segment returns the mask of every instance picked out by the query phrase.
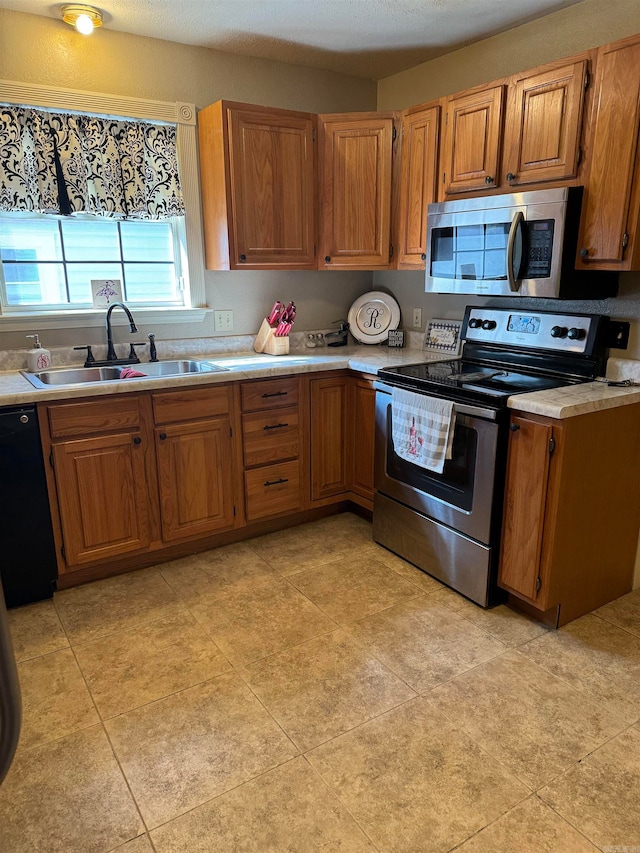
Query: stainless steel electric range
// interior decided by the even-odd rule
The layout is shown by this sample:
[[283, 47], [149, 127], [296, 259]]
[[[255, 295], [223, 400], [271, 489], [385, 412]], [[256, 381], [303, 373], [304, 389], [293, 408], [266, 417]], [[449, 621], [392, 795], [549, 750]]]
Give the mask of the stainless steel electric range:
[[[508, 398], [513, 395], [589, 381], [603, 373], [606, 361], [605, 337], [608, 318], [600, 315], [467, 307], [462, 330], [464, 344], [461, 359], [399, 366], [381, 370], [376, 385], [375, 487], [373, 533], [376, 541], [484, 607], [495, 603], [500, 597], [496, 582], [498, 563], [509, 419]], [[393, 439], [392, 395], [394, 387], [453, 401], [455, 417], [452, 452], [441, 475], [408, 461], [397, 454]]]

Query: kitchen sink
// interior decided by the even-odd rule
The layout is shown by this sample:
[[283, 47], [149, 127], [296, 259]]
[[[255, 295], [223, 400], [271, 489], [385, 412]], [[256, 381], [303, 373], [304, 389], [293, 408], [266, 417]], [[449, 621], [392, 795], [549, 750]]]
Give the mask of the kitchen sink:
[[122, 381], [133, 381], [137, 378], [148, 378], [175, 376], [189, 374], [219, 372], [228, 369], [210, 362], [185, 359], [116, 366], [110, 366], [75, 368], [63, 368], [44, 371], [36, 373], [21, 372], [35, 387], [40, 389], [53, 386], [65, 386], [91, 384], [98, 382], [112, 381], [121, 379], [122, 371], [129, 367], [133, 370], [144, 374], [144, 376], [127, 378]]

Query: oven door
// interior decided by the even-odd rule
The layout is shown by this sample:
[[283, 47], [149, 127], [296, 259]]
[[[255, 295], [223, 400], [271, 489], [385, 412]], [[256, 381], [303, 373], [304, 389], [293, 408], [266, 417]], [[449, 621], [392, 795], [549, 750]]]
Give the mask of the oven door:
[[391, 388], [378, 381], [376, 390], [375, 485], [377, 491], [485, 545], [489, 545], [490, 541], [499, 430], [495, 411], [465, 404], [456, 407], [456, 421], [453, 440], [452, 459], [446, 461], [443, 472], [438, 474], [406, 461], [397, 455], [393, 445]]

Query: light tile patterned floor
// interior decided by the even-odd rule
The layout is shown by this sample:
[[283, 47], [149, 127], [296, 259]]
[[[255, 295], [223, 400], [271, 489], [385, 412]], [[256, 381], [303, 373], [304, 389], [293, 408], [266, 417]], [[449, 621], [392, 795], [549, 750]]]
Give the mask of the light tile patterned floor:
[[16, 761], [0, 791], [0, 852], [5, 853], [305, 853], [316, 851], [415, 853], [579, 853], [640, 848], [640, 589], [554, 633], [503, 606], [484, 611], [372, 542], [369, 523], [347, 514], [56, 594], [54, 600], [11, 611], [10, 618], [23, 693], [24, 726]]

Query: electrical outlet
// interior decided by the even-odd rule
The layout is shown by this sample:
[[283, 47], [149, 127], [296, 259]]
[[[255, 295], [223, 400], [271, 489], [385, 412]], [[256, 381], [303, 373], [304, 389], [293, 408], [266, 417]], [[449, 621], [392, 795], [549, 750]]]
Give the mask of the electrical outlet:
[[413, 309], [413, 328], [422, 328], [422, 309], [418, 307]]
[[216, 310], [214, 313], [214, 329], [218, 332], [233, 332], [233, 310]]

